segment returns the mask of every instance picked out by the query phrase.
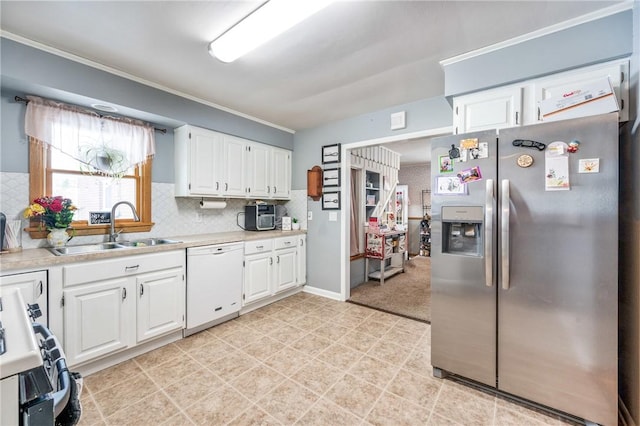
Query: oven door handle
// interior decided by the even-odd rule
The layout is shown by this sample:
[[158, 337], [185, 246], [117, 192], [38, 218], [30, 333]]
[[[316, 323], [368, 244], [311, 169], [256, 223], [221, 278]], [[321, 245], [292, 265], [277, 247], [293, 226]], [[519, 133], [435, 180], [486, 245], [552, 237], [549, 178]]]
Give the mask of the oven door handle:
[[71, 391], [71, 379], [62, 348], [54, 334], [44, 325], [37, 323], [33, 323], [32, 325], [35, 332], [42, 335], [46, 339], [53, 339], [56, 343], [56, 348], [60, 351], [61, 357], [57, 359], [55, 363], [58, 374], [58, 386], [59, 390], [53, 393], [54, 411], [55, 418], [62, 412], [69, 402]]

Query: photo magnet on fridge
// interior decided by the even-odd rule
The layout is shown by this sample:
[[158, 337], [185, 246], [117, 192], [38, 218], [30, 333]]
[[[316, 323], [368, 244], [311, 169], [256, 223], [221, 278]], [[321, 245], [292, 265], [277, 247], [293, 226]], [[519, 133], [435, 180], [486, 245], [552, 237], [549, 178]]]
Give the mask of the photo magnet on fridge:
[[467, 183], [480, 180], [482, 179], [482, 175], [479, 167], [477, 166], [462, 171], [457, 175], [462, 183]]

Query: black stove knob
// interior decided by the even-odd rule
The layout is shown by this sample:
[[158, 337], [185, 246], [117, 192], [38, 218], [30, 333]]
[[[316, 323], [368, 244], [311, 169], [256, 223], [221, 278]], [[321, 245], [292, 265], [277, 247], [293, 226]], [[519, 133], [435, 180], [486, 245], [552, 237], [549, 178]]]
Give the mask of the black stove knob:
[[35, 303], [37, 304], [28, 304], [28, 310], [30, 317], [34, 320], [42, 316], [42, 312], [39, 306], [39, 304]]

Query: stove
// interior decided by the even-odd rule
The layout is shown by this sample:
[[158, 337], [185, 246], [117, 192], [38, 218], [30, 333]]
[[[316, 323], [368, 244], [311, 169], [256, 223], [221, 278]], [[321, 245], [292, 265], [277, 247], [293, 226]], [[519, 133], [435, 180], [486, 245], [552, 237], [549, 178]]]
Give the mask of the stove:
[[44, 326], [33, 321], [41, 315], [38, 305], [26, 305], [19, 290], [3, 290], [0, 297], [0, 425], [53, 425], [56, 418], [67, 407], [72, 393], [72, 379], [68, 370], [61, 346], [54, 335]]

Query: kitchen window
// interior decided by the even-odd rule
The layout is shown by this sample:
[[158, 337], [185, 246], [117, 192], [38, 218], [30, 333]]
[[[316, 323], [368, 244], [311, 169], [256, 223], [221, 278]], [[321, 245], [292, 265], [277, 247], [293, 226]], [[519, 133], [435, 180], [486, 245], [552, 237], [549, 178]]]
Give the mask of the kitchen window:
[[[30, 143], [30, 201], [44, 195], [61, 195], [72, 200], [77, 209], [71, 227], [76, 235], [97, 235], [109, 233], [109, 224], [90, 225], [88, 213], [109, 211], [117, 201], [129, 201], [135, 206], [141, 221], [134, 221], [132, 212], [125, 208], [117, 209], [115, 219], [116, 229], [126, 232], [149, 232], [153, 225], [151, 218], [151, 176], [153, 148], [153, 128], [136, 121], [124, 118], [101, 117], [91, 111], [30, 96], [25, 119], [25, 128]], [[32, 238], [45, 238], [47, 232], [37, 220], [31, 223], [28, 230]], [[35, 107], [30, 109], [35, 100]], [[149, 146], [149, 132], [151, 141]]]

